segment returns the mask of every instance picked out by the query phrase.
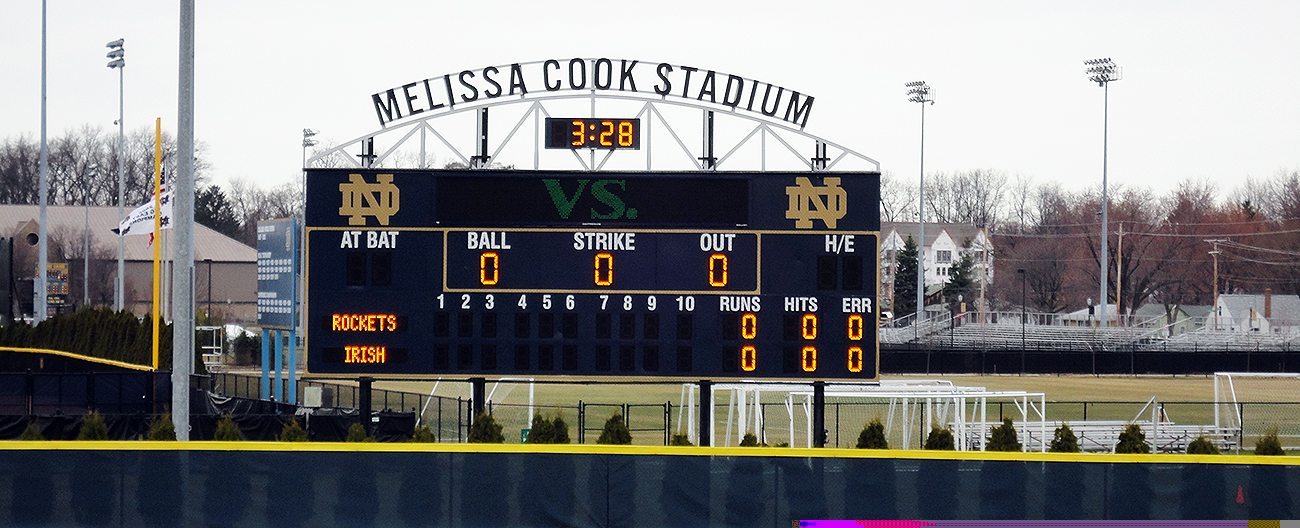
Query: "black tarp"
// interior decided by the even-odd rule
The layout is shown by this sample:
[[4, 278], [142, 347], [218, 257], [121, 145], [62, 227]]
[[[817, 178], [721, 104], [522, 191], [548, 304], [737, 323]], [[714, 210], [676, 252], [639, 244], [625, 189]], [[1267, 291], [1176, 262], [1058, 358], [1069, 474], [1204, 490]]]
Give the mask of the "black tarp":
[[0, 450], [0, 525], [122, 524], [167, 526], [179, 524], [309, 526], [319, 525], [592, 526], [785, 526], [800, 518], [915, 519], [1287, 519], [1300, 509], [1300, 466], [1252, 465], [1246, 457], [1227, 465], [1154, 460], [1150, 463], [747, 456], [441, 452], [434, 446], [427, 452], [283, 451], [76, 451]]

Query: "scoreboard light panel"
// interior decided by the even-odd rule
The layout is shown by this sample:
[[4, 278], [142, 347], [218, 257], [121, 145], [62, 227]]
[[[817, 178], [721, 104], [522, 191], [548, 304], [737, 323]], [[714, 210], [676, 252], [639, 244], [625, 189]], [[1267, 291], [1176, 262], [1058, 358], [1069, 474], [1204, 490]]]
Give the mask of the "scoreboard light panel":
[[327, 169], [309, 171], [306, 247], [307, 363], [309, 375], [399, 377], [523, 376], [701, 379], [868, 380], [878, 377], [877, 311], [878, 175], [874, 173], [689, 173]]

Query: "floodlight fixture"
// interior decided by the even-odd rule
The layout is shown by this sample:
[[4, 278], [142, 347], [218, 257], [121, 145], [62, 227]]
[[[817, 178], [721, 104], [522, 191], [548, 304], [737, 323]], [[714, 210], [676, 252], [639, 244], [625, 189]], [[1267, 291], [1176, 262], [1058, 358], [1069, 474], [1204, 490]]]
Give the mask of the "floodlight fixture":
[[904, 84], [908, 89], [907, 93], [910, 102], [925, 103], [935, 104], [930, 88], [926, 82], [922, 81], [915, 81]]
[[1091, 81], [1096, 83], [1100, 86], [1112, 81], [1117, 81], [1122, 79], [1122, 69], [1114, 63], [1112, 59], [1108, 57], [1106, 58], [1086, 60], [1084, 63], [1087, 67], [1085, 71]]
[[117, 39], [106, 44], [106, 48], [122, 48], [124, 45], [124, 39]]

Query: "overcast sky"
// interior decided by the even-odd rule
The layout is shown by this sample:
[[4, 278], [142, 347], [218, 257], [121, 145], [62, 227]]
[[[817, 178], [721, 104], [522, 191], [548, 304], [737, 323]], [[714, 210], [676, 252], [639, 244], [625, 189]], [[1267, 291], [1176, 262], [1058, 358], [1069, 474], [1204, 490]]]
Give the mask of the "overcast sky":
[[[1083, 74], [1085, 58], [1112, 57], [1125, 71], [1110, 91], [1110, 181], [1166, 189], [1187, 177], [1213, 179], [1224, 191], [1246, 178], [1300, 168], [1300, 1], [915, 2], [827, 1], [717, 3], [694, 1], [562, 3], [541, 1], [439, 2], [210, 0], [197, 2], [196, 137], [206, 144], [215, 182], [249, 178], [266, 185], [287, 182], [299, 175], [302, 127], [312, 127], [333, 140], [350, 139], [378, 128], [369, 94], [412, 81], [483, 66], [552, 58], [607, 57], [692, 65], [759, 79], [816, 96], [816, 108], [805, 129], [880, 160], [883, 169], [914, 182], [918, 168], [919, 109], [904, 96], [906, 81], [927, 80], [938, 102], [927, 110], [926, 171], [992, 168], [1077, 189], [1101, 182], [1102, 90]], [[171, 131], [176, 123], [178, 2], [120, 0], [115, 2], [51, 1], [49, 9], [49, 136], [88, 123], [111, 129], [117, 116], [117, 74], [105, 67], [105, 42], [126, 38], [126, 122], [129, 128], [150, 126], [157, 115]], [[3, 0], [0, 22], [4, 77], [0, 84], [0, 137], [39, 133], [40, 55], [40, 1]]]

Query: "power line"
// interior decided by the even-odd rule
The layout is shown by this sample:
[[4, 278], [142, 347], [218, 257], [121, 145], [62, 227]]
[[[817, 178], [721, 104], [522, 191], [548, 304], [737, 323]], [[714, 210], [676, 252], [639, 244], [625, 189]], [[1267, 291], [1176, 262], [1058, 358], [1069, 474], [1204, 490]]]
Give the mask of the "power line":
[[1300, 266], [1300, 261], [1268, 261], [1251, 258], [1224, 252], [1223, 255], [1228, 258], [1241, 261], [1266, 265], [1281, 266]]

